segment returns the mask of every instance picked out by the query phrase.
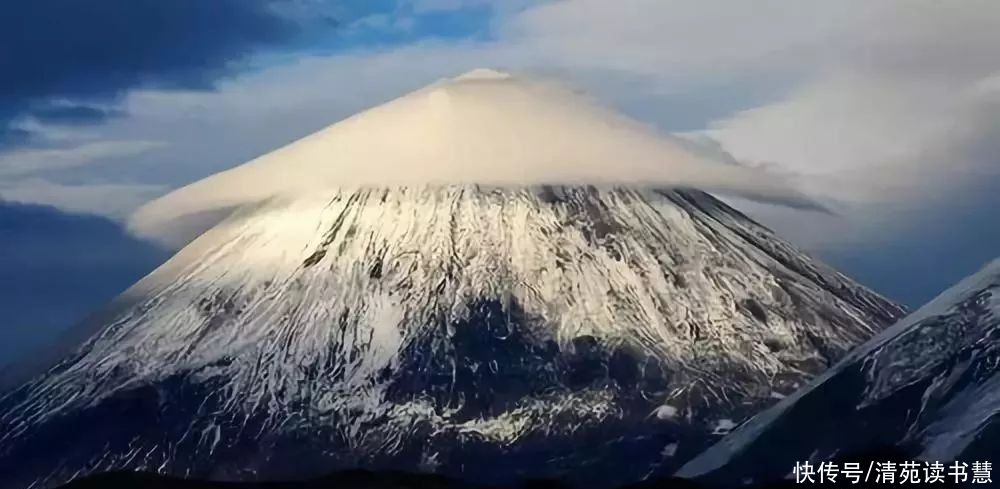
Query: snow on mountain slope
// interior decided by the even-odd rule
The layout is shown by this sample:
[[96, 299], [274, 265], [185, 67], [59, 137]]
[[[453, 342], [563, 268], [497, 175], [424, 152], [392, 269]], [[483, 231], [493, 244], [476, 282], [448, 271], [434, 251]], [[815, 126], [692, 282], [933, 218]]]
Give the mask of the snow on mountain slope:
[[744, 480], [762, 481], [784, 477], [797, 462], [826, 460], [838, 454], [845, 456], [891, 444], [917, 459], [942, 462], [995, 460], [1000, 453], [1000, 271], [999, 259], [867, 342], [806, 387], [752, 419], [717, 444], [684, 466], [677, 474], [683, 477], [701, 477], [714, 482], [732, 485]]
[[180, 251], [172, 260], [131, 288], [86, 341], [56, 365], [0, 398], [0, 486], [45, 487], [92, 472], [127, 468], [220, 479], [303, 478], [347, 467], [387, 467], [440, 472], [488, 482], [524, 476], [566, 477], [607, 485], [672, 470], [734, 424], [790, 392], [902, 314], [900, 308], [794, 249], [741, 214], [702, 192], [586, 187], [495, 187], [461, 185], [327, 190], [271, 199], [239, 211]]

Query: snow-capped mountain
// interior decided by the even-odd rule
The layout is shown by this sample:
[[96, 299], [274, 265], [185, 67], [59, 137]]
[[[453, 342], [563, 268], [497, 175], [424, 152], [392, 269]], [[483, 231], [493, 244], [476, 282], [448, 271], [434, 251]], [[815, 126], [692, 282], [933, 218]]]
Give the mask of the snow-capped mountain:
[[1000, 259], [867, 342], [805, 388], [750, 420], [710, 449], [684, 466], [677, 475], [731, 485], [744, 481], [768, 481], [785, 477], [798, 462], [827, 460], [891, 446], [915, 460], [946, 463], [958, 462], [995, 461], [1000, 451]]
[[130, 291], [96, 334], [62, 363], [0, 400], [0, 467], [5, 486], [58, 482], [82, 473], [122, 468], [224, 478], [299, 477], [354, 465], [433, 469], [474, 478], [591, 472], [615, 479], [637, 478], [678, 454], [692, 454], [716, 433], [790, 392], [901, 313], [897, 307], [793, 249], [734, 210], [703, 193], [584, 188], [489, 189], [475, 186], [346, 190], [290, 200], [278, 199], [236, 214], [194, 242]]
[[[671, 471], [734, 425], [800, 386], [902, 314], [901, 308], [797, 251], [768, 230], [704, 192], [621, 185], [515, 185], [507, 179], [564, 157], [590, 163], [586, 177], [602, 182], [594, 158], [612, 158], [617, 147], [638, 161], [673, 146], [626, 122], [580, 108], [550, 91], [493, 74], [480, 74], [422, 91], [346, 121], [246, 165], [179, 190], [138, 213], [145, 230], [238, 207], [77, 331], [84, 339], [54, 364], [0, 397], [0, 487], [48, 487], [88, 473], [124, 469], [215, 479], [300, 479], [352, 467], [435, 471], [481, 482], [526, 477], [559, 477], [607, 485]], [[419, 161], [404, 159], [411, 152], [437, 172], [426, 185], [333, 185], [331, 165], [344, 158], [403, 158], [401, 169]], [[517, 163], [491, 186], [465, 182], [476, 175], [452, 166], [481, 157]], [[458, 140], [432, 139], [432, 149], [411, 136], [413, 131], [438, 138], [450, 131], [466, 136]], [[712, 168], [709, 173], [731, 183], [744, 171]], [[385, 149], [397, 134], [407, 150]], [[503, 133], [498, 142], [479, 133], [489, 129]], [[547, 180], [561, 175], [543, 172], [534, 176]], [[547, 123], [531, 127], [534, 113]], [[675, 183], [702, 181], [691, 174]], [[638, 169], [625, 160], [619, 170]]]

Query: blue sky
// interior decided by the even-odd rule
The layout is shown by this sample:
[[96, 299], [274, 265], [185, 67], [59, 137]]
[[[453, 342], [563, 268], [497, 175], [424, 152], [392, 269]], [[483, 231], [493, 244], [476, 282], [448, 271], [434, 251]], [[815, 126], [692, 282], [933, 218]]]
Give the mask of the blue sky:
[[[0, 266], [0, 312], [10, 348], [0, 352], [0, 362], [43, 342], [150, 270], [165, 255], [123, 232], [121, 223], [139, 205], [174, 188], [238, 164], [361, 110], [433, 81], [483, 66], [556, 77], [649, 124], [709, 143], [740, 162], [783, 175], [836, 212], [829, 216], [742, 202], [736, 204], [789, 239], [896, 300], [915, 306], [1000, 252], [1000, 235], [994, 214], [1000, 193], [1000, 86], [1000, 3], [976, 0], [946, 5], [930, 0], [762, 0], [758, 2], [683, 0], [563, 0], [559, 1], [413, 0], [102, 0], [99, 5], [72, 0], [37, 0], [0, 6], [0, 199], [9, 202], [0, 208], [0, 247], [8, 257]], [[95, 248], [119, 250], [105, 257], [116, 273], [99, 274], [84, 266]], [[43, 235], [61, 242], [60, 260], [35, 252]], [[23, 294], [45, 297], [61, 315], [57, 318]]]

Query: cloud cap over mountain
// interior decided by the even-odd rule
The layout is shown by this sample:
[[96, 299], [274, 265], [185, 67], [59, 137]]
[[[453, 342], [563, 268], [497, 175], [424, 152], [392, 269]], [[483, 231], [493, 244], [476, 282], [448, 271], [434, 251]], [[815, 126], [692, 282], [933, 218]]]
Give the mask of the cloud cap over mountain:
[[138, 210], [130, 224], [139, 234], [184, 241], [191, 236], [162, 237], [170, 221], [187, 216], [205, 217], [207, 213], [265, 200], [269, 197], [342, 186], [396, 186], [449, 184], [520, 185], [571, 184], [606, 185], [637, 185], [645, 187], [691, 187], [802, 207], [812, 203], [778, 178], [757, 170], [715, 160], [691, 146], [601, 106], [585, 97], [551, 82], [482, 69], [433, 84], [378, 107], [370, 109], [241, 166], [217, 174], [176, 191]]

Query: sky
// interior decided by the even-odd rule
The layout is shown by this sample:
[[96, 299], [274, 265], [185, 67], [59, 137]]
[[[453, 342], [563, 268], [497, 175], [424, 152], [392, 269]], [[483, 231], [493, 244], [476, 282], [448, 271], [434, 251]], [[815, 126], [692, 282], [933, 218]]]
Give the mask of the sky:
[[[550, 0], [210, 0], [36, 0], [0, 6], [0, 191], [0, 251], [0, 311], [7, 339], [0, 363], [38, 347], [153, 268], [169, 252], [129, 235], [123, 226], [129, 215], [149, 200], [277, 148], [357, 112], [446, 77], [484, 67], [556, 79], [657, 130], [683, 137], [720, 159], [778, 176], [831, 211], [824, 214], [732, 198], [730, 202], [813, 254], [891, 298], [915, 307], [1000, 253], [1000, 230], [993, 213], [1000, 203], [1000, 43], [1000, 4], [994, 1], [870, 0]], [[98, 256], [118, 272], [102, 274], [83, 266]], [[59, 251], [34, 253], [42, 239], [58, 240]], [[22, 298], [46, 297], [49, 309]]]

